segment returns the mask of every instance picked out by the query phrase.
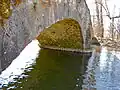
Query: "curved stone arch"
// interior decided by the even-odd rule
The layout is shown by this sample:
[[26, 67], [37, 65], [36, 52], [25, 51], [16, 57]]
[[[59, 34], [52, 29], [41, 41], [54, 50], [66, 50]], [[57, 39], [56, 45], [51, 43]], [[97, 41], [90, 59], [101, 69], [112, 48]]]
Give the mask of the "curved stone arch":
[[[68, 2], [65, 1], [67, 0], [62, 0], [62, 2], [57, 2], [57, 4], [55, 3], [50, 5], [52, 6], [44, 8], [41, 12], [42, 12], [42, 18], [40, 17], [41, 18], [40, 22], [42, 22], [40, 30], [42, 30], [46, 27], [47, 27], [56, 22], [65, 18], [72, 18], [79, 22], [79, 23], [81, 26], [83, 36], [84, 40], [84, 48], [87, 49], [85, 48], [90, 48], [90, 40], [93, 35], [92, 28], [90, 13], [90, 12], [86, 3], [85, 0], [73, 0], [73, 2], [69, 2], [71, 0], [68, 0]], [[38, 7], [42, 8], [41, 6]]]
[[[2, 56], [0, 52], [0, 58], [2, 61], [7, 60], [5, 61], [10, 63], [11, 61], [16, 58], [28, 43], [29, 43], [39, 35], [39, 34], [44, 28], [49, 26], [59, 20], [66, 18], [72, 18], [79, 22], [79, 23], [81, 26], [83, 36], [84, 40], [84, 48], [90, 48], [90, 42], [89, 44], [91, 37], [91, 25], [90, 12], [85, 1], [86, 0], [68, 0], [65, 2], [66, 0], [61, 0], [61, 2], [60, 2], [57, 0], [56, 1], [56, 3], [52, 4], [51, 5], [51, 6], [44, 8], [38, 3], [37, 3], [35, 12], [33, 9], [33, 4], [30, 4], [22, 3], [15, 9], [13, 11], [12, 15], [7, 22], [4, 28], [7, 34], [5, 35], [4, 40], [5, 46], [4, 51], [7, 52], [3, 55]], [[2, 41], [1, 37], [3, 33], [2, 32], [2, 28], [0, 31], [0, 38]], [[2, 44], [2, 42], [0, 42], [0, 44]], [[4, 67], [8, 66], [6, 65], [7, 66], [2, 66]], [[0, 49], [1, 52], [1, 48]], [[72, 2], [69, 2], [70, 1]], [[11, 37], [8, 37], [9, 36]], [[3, 58], [4, 57], [6, 58]], [[1, 47], [1, 45], [0, 46]]]

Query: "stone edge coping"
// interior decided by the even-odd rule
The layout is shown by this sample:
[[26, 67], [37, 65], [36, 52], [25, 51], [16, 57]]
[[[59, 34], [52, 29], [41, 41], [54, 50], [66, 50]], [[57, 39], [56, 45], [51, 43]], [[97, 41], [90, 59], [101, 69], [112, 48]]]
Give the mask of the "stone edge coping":
[[92, 53], [92, 50], [85, 50], [77, 49], [65, 48], [61, 48], [48, 46], [43, 46], [39, 45], [41, 48], [46, 49], [56, 50], [63, 51], [71, 52], [78, 53], [88, 54]]

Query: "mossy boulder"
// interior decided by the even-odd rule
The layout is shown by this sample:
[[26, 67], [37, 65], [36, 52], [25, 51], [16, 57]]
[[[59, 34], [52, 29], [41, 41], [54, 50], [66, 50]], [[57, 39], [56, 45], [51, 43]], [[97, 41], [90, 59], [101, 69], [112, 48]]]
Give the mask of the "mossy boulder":
[[82, 35], [81, 28], [78, 22], [73, 19], [68, 18], [70, 19], [66, 19], [56, 22], [56, 23], [51, 25], [50, 27], [44, 29], [37, 38], [40, 43], [42, 47], [47, 46], [62, 48], [66, 48], [79, 49], [83, 49], [83, 39]]

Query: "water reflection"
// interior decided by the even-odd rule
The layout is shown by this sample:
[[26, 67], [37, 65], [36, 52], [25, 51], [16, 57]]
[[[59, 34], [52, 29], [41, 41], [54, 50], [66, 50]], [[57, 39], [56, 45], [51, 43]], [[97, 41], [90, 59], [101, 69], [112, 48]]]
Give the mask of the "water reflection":
[[[112, 51], [107, 50], [107, 48], [102, 48], [102, 51], [99, 53], [93, 52], [91, 58], [90, 55], [84, 55], [76, 53], [64, 52], [52, 50], [42, 49], [40, 51], [39, 56], [36, 61], [36, 64], [30, 67], [25, 69], [25, 73], [16, 78], [14, 78], [14, 81], [9, 83], [9, 86], [3, 88], [8, 88], [8, 90], [12, 90], [10, 89], [13, 88], [16, 90], [60, 90], [120, 90], [120, 66], [120, 52]], [[24, 79], [23, 77], [24, 75]]]
[[112, 51], [108, 51], [107, 48], [102, 48], [102, 52], [98, 55], [97, 54], [97, 58], [92, 58], [92, 56], [89, 60], [88, 64], [88, 68], [86, 72], [83, 86], [83, 90], [120, 90], [120, 69], [119, 71], [120, 65], [120, 61], [118, 57], [120, 54], [120, 52], [118, 56], [118, 52]]
[[[107, 51], [106, 56], [107, 57], [103, 59], [105, 59], [104, 62], [106, 62], [102, 65], [105, 67], [102, 67], [103, 68], [105, 68], [101, 70], [100, 68], [101, 68], [101, 67], [99, 67], [97, 70], [96, 77], [97, 83], [96, 87], [98, 88], [98, 90], [106, 89], [104, 90], [120, 90], [120, 78], [119, 80], [120, 74], [120, 69], [119, 71], [120, 65], [120, 61], [118, 57], [114, 54], [112, 53], [114, 52], [115, 54], [115, 51], [111, 51]], [[105, 53], [106, 52], [102, 53], [105, 54]], [[100, 60], [102, 60], [101, 58]], [[101, 56], [102, 58], [102, 55]]]
[[83, 90], [96, 90], [96, 88], [94, 86], [96, 85], [96, 81], [95, 74], [96, 73], [95, 70], [98, 66], [99, 64], [100, 53], [95, 51], [93, 51], [92, 55], [89, 60], [88, 62], [87, 71], [86, 69], [86, 74], [84, 75], [85, 79], [83, 81], [84, 83], [82, 87], [83, 87]]
[[[84, 55], [76, 54], [65, 52], [56, 51], [43, 49], [41, 50], [40, 51], [40, 55], [36, 61], [36, 65], [35, 65], [31, 68], [35, 68], [32, 71], [24, 73], [24, 75], [28, 75], [28, 77], [24, 79], [17, 80], [19, 81], [16, 83], [10, 85], [18, 88], [17, 89], [17, 90], [21, 89], [22, 90], [79, 90], [83, 88], [81, 86], [83, 82], [83, 75], [86, 69], [86, 68], [90, 55]], [[19, 83], [18, 82], [22, 82], [21, 84]]]

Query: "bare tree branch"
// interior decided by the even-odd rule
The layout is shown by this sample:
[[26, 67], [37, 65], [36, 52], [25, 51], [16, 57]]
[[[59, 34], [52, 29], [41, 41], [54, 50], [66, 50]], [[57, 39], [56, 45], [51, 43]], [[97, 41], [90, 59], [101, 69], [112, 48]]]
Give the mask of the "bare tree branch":
[[105, 1], [105, 5], [107, 10], [108, 15], [110, 16], [110, 12], [108, 8], [108, 6], [106, 0], [103, 1]]
[[111, 17], [109, 11], [109, 9], [108, 11], [102, 3], [100, 3], [96, 2], [96, 3], [101, 5], [103, 7], [107, 14], [106, 16], [108, 16], [111, 20]]
[[[111, 17], [110, 14], [109, 10], [107, 6], [107, 3], [106, 5], [106, 9], [105, 6], [101, 3], [95, 2], [98, 4], [102, 5], [102, 6], [106, 12], [107, 13], [106, 17], [107, 16], [110, 18], [108, 19], [116, 18], [120, 18], [120, 15]], [[105, 1], [106, 3], [106, 0]]]

